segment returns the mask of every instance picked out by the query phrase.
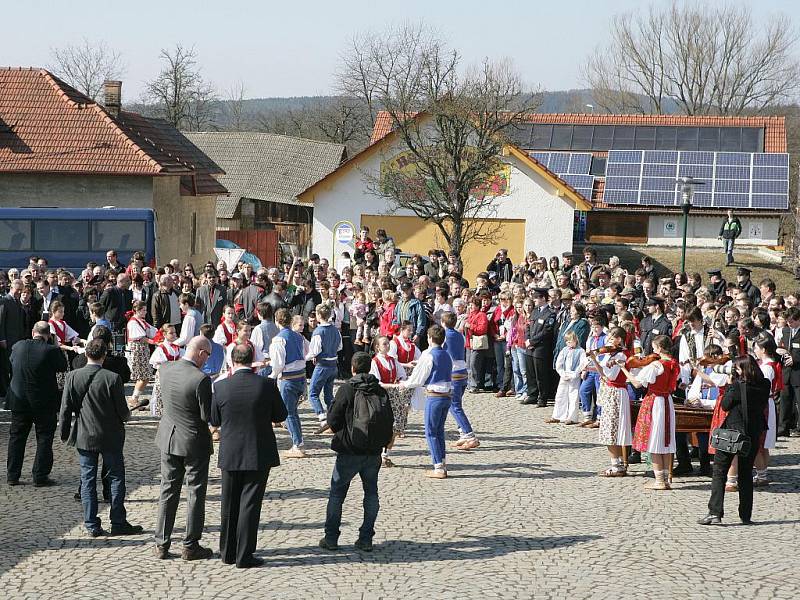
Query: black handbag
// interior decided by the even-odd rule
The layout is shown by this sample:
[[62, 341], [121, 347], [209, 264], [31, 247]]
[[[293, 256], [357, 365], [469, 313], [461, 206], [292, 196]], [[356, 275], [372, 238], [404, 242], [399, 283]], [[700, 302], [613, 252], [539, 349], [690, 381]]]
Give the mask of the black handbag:
[[[744, 433], [736, 430], [721, 428], [716, 428], [711, 434], [710, 446], [716, 450], [731, 454], [735, 454], [745, 456], [750, 453], [752, 444], [750, 437]], [[741, 382], [742, 407], [745, 429], [747, 429], [748, 418], [747, 403], [746, 384]]]

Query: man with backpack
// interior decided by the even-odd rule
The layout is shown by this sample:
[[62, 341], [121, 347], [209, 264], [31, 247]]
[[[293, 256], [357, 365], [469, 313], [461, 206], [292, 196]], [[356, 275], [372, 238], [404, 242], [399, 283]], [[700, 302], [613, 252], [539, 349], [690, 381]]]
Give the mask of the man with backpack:
[[338, 550], [342, 509], [351, 481], [356, 475], [360, 476], [364, 492], [364, 517], [355, 546], [359, 551], [370, 552], [373, 548], [374, 525], [379, 511], [378, 474], [381, 467], [381, 450], [391, 440], [393, 431], [393, 414], [387, 392], [381, 386], [377, 378], [370, 374], [371, 358], [367, 353], [357, 351], [352, 358], [351, 365], [353, 377], [339, 388], [328, 414], [328, 424], [334, 433], [331, 447], [337, 454], [332, 476], [325, 525], [325, 535], [319, 542], [320, 547], [327, 550]]

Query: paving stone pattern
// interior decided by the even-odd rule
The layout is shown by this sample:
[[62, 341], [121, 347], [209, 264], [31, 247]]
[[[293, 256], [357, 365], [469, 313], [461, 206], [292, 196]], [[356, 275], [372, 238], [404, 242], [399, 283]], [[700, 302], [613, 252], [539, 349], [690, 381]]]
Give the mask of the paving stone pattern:
[[[467, 396], [465, 404], [483, 445], [478, 450], [448, 454], [449, 479], [435, 482], [422, 476], [429, 466], [419, 413], [412, 413], [407, 438], [399, 440], [393, 457], [398, 467], [382, 470], [375, 553], [363, 555], [352, 547], [360, 520], [362, 489], [354, 481], [345, 508], [340, 553], [319, 550], [333, 458], [328, 436], [310, 436], [315, 422], [306, 402], [301, 406], [311, 459], [287, 460], [271, 474], [262, 513], [257, 555], [265, 559], [266, 568], [239, 570], [216, 559], [187, 563], [178, 558], [160, 562], [151, 555], [159, 480], [158, 453], [153, 443], [157, 422], [139, 412], [128, 428], [126, 450], [129, 520], [146, 528], [142, 536], [92, 539], [84, 534], [80, 505], [72, 499], [80, 476], [75, 451], [55, 441], [57, 487], [38, 489], [29, 484], [33, 444], [29, 444], [23, 478], [29, 485], [11, 488], [0, 482], [0, 598], [39, 599], [318, 598], [643, 598], [763, 599], [796, 598], [800, 590], [796, 559], [800, 517], [800, 439], [780, 440], [771, 471], [775, 484], [755, 494], [754, 527], [738, 525], [735, 495], [727, 495], [725, 527], [700, 527], [694, 521], [704, 514], [711, 484], [704, 477], [677, 478], [673, 492], [645, 492], [642, 464], [628, 478], [602, 479], [596, 473], [606, 466], [605, 450], [596, 443], [597, 431], [542, 423], [550, 411], [484, 395]], [[204, 543], [219, 551], [220, 472], [214, 466], [210, 475]], [[5, 462], [10, 414], [0, 412], [0, 459]], [[178, 549], [185, 516], [183, 503], [178, 514], [173, 550]], [[282, 450], [290, 446], [285, 430], [278, 433]], [[455, 425], [448, 419], [449, 441], [455, 440]], [[101, 505], [106, 526], [108, 505]]]

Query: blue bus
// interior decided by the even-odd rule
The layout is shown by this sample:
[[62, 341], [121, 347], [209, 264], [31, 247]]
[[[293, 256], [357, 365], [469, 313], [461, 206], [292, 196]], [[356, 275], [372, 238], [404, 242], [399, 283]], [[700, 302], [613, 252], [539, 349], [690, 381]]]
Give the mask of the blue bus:
[[144, 251], [146, 264], [155, 265], [155, 223], [153, 211], [148, 209], [127, 209], [105, 208], [96, 209], [60, 208], [0, 208], [0, 268], [26, 268], [30, 256], [44, 257], [51, 268], [65, 268], [78, 275], [90, 260], [102, 265], [106, 260], [106, 252], [111, 249], [116, 250], [120, 261], [127, 264], [135, 251]]

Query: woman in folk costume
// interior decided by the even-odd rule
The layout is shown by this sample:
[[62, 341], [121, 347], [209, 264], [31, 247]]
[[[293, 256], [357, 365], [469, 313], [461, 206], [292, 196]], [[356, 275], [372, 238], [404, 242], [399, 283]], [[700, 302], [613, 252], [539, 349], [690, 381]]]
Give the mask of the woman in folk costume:
[[146, 322], [147, 303], [143, 301], [136, 301], [133, 305], [133, 312], [126, 325], [126, 358], [131, 370], [131, 377], [135, 382], [134, 388], [130, 404], [134, 406], [146, 406], [147, 402], [140, 405], [139, 400], [141, 394], [150, 379], [151, 369], [149, 362], [150, 354], [148, 344], [152, 344], [157, 332], [156, 328]]
[[[71, 361], [75, 356], [78, 346], [84, 342], [80, 338], [78, 333], [68, 325], [64, 319], [64, 305], [59, 301], [52, 301], [49, 307], [49, 311], [51, 316], [49, 319], [50, 331], [66, 359], [68, 372], [70, 369]], [[63, 389], [66, 376], [66, 372], [57, 373], [57, 383], [59, 389]]]
[[[716, 344], [712, 344], [705, 349], [707, 350], [702, 360], [709, 362], [704, 367], [702, 362], [697, 368], [695, 378], [686, 393], [685, 405], [704, 408], [713, 410], [717, 405], [717, 401], [724, 393], [724, 388], [727, 383], [728, 377], [725, 373], [715, 372], [713, 364], [719, 364], [720, 359], [724, 362], [722, 348]], [[709, 449], [709, 432], [697, 432], [701, 465], [700, 474], [706, 476], [712, 476]]]
[[258, 348], [250, 341], [251, 333], [251, 325], [245, 320], [241, 320], [237, 326], [237, 333], [235, 337], [226, 347], [226, 359], [223, 369], [225, 373], [223, 377], [230, 373], [233, 368], [232, 354], [234, 347], [238, 344], [248, 345], [253, 351], [253, 359], [252, 366], [255, 373], [266, 364], [265, 358], [262, 348]]
[[623, 328], [613, 327], [606, 337], [608, 351], [602, 354], [597, 353], [599, 369], [601, 380], [597, 403], [602, 407], [599, 423], [599, 442], [607, 447], [611, 460], [611, 466], [599, 474], [605, 477], [623, 477], [628, 473], [622, 458], [622, 448], [632, 443], [631, 426], [630, 399], [627, 388], [627, 378], [620, 368], [631, 354], [631, 349], [624, 345], [628, 334]]
[[777, 347], [773, 338], [767, 335], [761, 335], [756, 340], [754, 348], [762, 371], [771, 384], [771, 392], [768, 401], [767, 424], [768, 428], [763, 439], [763, 443], [754, 461], [755, 473], [753, 484], [756, 488], [770, 484], [767, 474], [770, 452], [775, 446], [777, 429], [775, 400], [780, 394], [784, 386], [783, 381], [782, 363], [777, 353]]
[[546, 420], [546, 423], [563, 423], [567, 425], [573, 425], [578, 423], [580, 416], [580, 402], [579, 393], [581, 382], [580, 375], [586, 363], [586, 355], [584, 350], [580, 347], [577, 332], [569, 330], [563, 336], [566, 346], [560, 350], [555, 362], [555, 369], [559, 376], [559, 382], [555, 396], [553, 413], [551, 418]]
[[401, 365], [408, 371], [412, 370], [416, 362], [420, 356], [420, 349], [412, 342], [412, 337], [414, 332], [413, 325], [410, 321], [403, 321], [400, 326], [399, 334], [393, 337], [390, 343], [388, 355], [396, 358]]
[[224, 309], [223, 315], [219, 325], [217, 327], [213, 339], [214, 342], [220, 344], [223, 348], [227, 348], [234, 340], [237, 334], [237, 328], [235, 318], [235, 309], [231, 306], [226, 306]]
[[[722, 402], [730, 377], [725, 374], [725, 384], [718, 386], [718, 394], [714, 406], [711, 423], [709, 430], [709, 436], [715, 429], [723, 427], [729, 412], [722, 408]], [[738, 460], [734, 458], [727, 472], [727, 480], [725, 486], [725, 492], [738, 492]], [[733, 356], [739, 349], [738, 335], [733, 339], [726, 338], [726, 346], [729, 352], [729, 356]], [[714, 368], [715, 375], [718, 371], [725, 371], [733, 368], [733, 360], [728, 360], [724, 365], [715, 367]], [[709, 443], [708, 448], [708, 453], [712, 455], [716, 454], [716, 450]]]
[[672, 396], [676, 388], [680, 374], [679, 364], [671, 356], [672, 341], [666, 334], [654, 337], [652, 344], [654, 353], [658, 355], [658, 359], [642, 367], [636, 375], [632, 375], [625, 366], [620, 367], [628, 379], [637, 389], [647, 385], [647, 392], [642, 402], [633, 437], [633, 450], [650, 453], [655, 475], [655, 482], [645, 485], [645, 489], [658, 490], [671, 490], [668, 473], [672, 455], [675, 451], [675, 414]]
[[162, 415], [163, 405], [161, 397], [159, 369], [158, 368], [161, 363], [177, 361], [183, 356], [184, 349], [174, 343], [178, 337], [174, 325], [166, 324], [161, 327], [161, 332], [163, 336], [163, 341], [157, 345], [153, 353], [150, 358], [150, 364], [156, 371], [155, 382], [154, 382], [151, 407], [151, 415], [160, 417]]
[[407, 378], [406, 371], [396, 358], [389, 355], [389, 337], [380, 335], [374, 342], [376, 353], [372, 360], [370, 373], [377, 378], [382, 385], [386, 385], [394, 417], [393, 429], [394, 435], [392, 440], [384, 449], [382, 453], [382, 466], [391, 468], [394, 464], [388, 457], [389, 450], [393, 447], [395, 439], [403, 435], [406, 427], [409, 406], [412, 393], [392, 386]]

